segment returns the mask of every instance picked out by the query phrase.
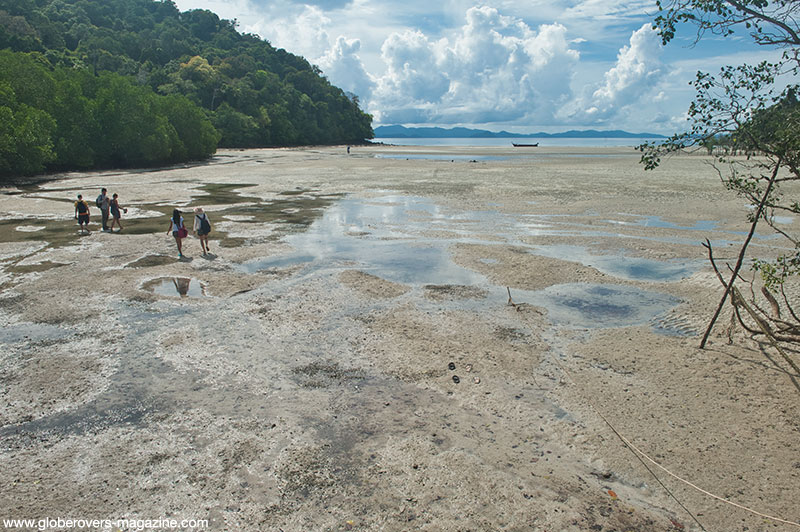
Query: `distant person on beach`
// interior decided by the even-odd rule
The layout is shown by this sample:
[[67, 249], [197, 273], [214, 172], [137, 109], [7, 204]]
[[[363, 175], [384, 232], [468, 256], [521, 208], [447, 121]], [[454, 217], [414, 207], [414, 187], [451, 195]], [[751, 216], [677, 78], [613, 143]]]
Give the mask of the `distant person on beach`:
[[87, 202], [83, 200], [82, 195], [78, 193], [77, 197], [77, 201], [75, 203], [75, 217], [78, 221], [81, 232], [85, 231], [88, 234], [90, 234], [88, 227], [90, 215], [89, 214], [89, 206]]
[[110, 202], [110, 212], [112, 220], [109, 230], [113, 232], [113, 228], [116, 223], [119, 227], [119, 231], [123, 230], [122, 229], [121, 220], [121, 210], [127, 214], [127, 209], [120, 207], [118, 199], [118, 194], [114, 193]]
[[102, 187], [101, 193], [96, 200], [96, 205], [101, 211], [102, 231], [109, 231], [108, 226], [108, 222], [110, 206], [110, 199], [107, 195], [107, 189]]
[[351, 150], [350, 146], [347, 146], [347, 154], [350, 154], [350, 150]]
[[183, 259], [182, 250], [182, 239], [186, 237], [189, 234], [184, 225], [184, 220], [179, 209], [174, 209], [172, 217], [170, 221], [170, 226], [167, 234], [172, 234], [176, 242], [179, 255], [179, 259]]
[[203, 256], [209, 252], [208, 236], [211, 230], [210, 222], [207, 215], [200, 206], [194, 209], [195, 216], [193, 230], [198, 237], [200, 241], [203, 252]]

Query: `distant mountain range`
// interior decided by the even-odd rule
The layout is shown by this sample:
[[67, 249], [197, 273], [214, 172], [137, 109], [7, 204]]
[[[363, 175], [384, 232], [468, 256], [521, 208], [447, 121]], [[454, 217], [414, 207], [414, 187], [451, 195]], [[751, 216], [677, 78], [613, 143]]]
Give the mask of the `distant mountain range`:
[[457, 127], [448, 129], [437, 127], [406, 127], [400, 125], [380, 126], [374, 129], [375, 138], [667, 138], [663, 135], [648, 133], [632, 133], [620, 130], [574, 130], [558, 133], [527, 133], [523, 134], [504, 131], [496, 132], [486, 130]]

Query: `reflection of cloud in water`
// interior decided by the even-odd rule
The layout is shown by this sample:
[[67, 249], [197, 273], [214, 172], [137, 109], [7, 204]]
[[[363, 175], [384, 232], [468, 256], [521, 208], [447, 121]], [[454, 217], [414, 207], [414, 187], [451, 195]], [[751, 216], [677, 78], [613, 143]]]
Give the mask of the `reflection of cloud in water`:
[[44, 230], [47, 227], [43, 226], [36, 226], [22, 225], [24, 226], [19, 226], [15, 227], [16, 231], [25, 232], [36, 232]]
[[288, 236], [287, 240], [296, 251], [291, 254], [244, 264], [245, 270], [254, 271], [306, 263], [308, 269], [323, 269], [344, 263], [357, 262], [362, 270], [392, 281], [410, 284], [474, 284], [486, 282], [481, 275], [456, 265], [451, 259], [446, 244], [441, 241], [416, 237], [413, 233], [422, 230], [434, 220], [451, 220], [457, 218], [446, 215], [440, 207], [431, 201], [410, 197], [393, 196], [370, 201], [345, 199], [326, 209], [322, 217], [314, 222], [305, 232]]
[[696, 231], [715, 231], [718, 224], [714, 221], [703, 220], [697, 221], [691, 226], [684, 226], [663, 220], [660, 216], [643, 216], [627, 214], [622, 214], [636, 219], [632, 221], [607, 220], [608, 223], [620, 225], [659, 228], [665, 228]]
[[[300, 264], [317, 269], [345, 261], [356, 261], [367, 271], [393, 281], [415, 284], [438, 283], [471, 283], [485, 280], [480, 275], [457, 266], [450, 260], [447, 245], [456, 242], [481, 242], [480, 235], [491, 233], [509, 244], [527, 248], [534, 254], [581, 263], [613, 276], [626, 279], [660, 281], [674, 281], [690, 275], [700, 267], [702, 261], [658, 261], [615, 254], [607, 255], [593, 255], [584, 247], [567, 245], [541, 246], [526, 245], [518, 240], [521, 227], [525, 234], [563, 234], [569, 217], [548, 215], [548, 224], [530, 222], [530, 214], [522, 219], [493, 211], [475, 211], [449, 212], [425, 197], [387, 196], [370, 200], [345, 199], [331, 206], [305, 232], [287, 237], [287, 241], [296, 251], [289, 255], [250, 262], [242, 266], [249, 272]], [[457, 236], [446, 240], [426, 237], [426, 232], [433, 229], [446, 230]], [[656, 217], [643, 217], [644, 224], [664, 226]], [[691, 229], [707, 227], [705, 223], [698, 223]], [[569, 233], [581, 236], [585, 232], [573, 230]], [[595, 234], [586, 230], [585, 235]]]
[[583, 328], [631, 326], [647, 323], [653, 318], [679, 303], [678, 299], [669, 295], [628, 286], [573, 283], [552, 286], [540, 291], [528, 293], [533, 304], [547, 308], [549, 317], [554, 324]]
[[[469, 211], [451, 212], [424, 198], [397, 196], [388, 196], [371, 200], [345, 199], [331, 206], [303, 232], [287, 236], [286, 241], [295, 249], [292, 253], [246, 263], [241, 267], [248, 272], [302, 265], [304, 274], [330, 269], [354, 267], [387, 280], [416, 286], [446, 284], [488, 287], [490, 292], [504, 293], [503, 287], [493, 287], [483, 275], [454, 264], [447, 247], [454, 242], [481, 242], [480, 235], [494, 234], [503, 244], [527, 248], [531, 253], [588, 264], [611, 275], [628, 279], [670, 281], [689, 275], [700, 266], [695, 262], [665, 262], [614, 255], [593, 255], [581, 246], [531, 246], [519, 241], [520, 217], [508, 216], [496, 211]], [[591, 285], [578, 283], [553, 286], [542, 291], [522, 293], [528, 302], [547, 308], [553, 324], [574, 327], [616, 327], [646, 323], [679, 302], [674, 297], [623, 285]], [[456, 237], [445, 239], [428, 237], [430, 229], [446, 229]], [[540, 225], [536, 230], [556, 232], [547, 225]], [[483, 258], [481, 262], [492, 264], [497, 260]]]
[[623, 279], [667, 282], [676, 281], [689, 276], [699, 269], [703, 261], [698, 260], [668, 261], [659, 261], [621, 255], [596, 255], [589, 252], [585, 247], [566, 245], [554, 245], [550, 246], [533, 246], [531, 252], [542, 256], [581, 263], [586, 266], [592, 267], [604, 273]]

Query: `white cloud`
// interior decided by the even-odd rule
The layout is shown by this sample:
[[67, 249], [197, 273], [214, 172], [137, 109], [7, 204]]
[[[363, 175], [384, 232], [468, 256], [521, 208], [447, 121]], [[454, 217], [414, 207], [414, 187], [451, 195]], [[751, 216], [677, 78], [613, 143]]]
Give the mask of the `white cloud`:
[[450, 83], [448, 77], [440, 69], [441, 53], [435, 44], [430, 42], [425, 35], [418, 31], [407, 31], [390, 35], [381, 47], [382, 57], [387, 67], [387, 73], [380, 79], [377, 97], [385, 101], [432, 102], [438, 101], [449, 89]]
[[638, 103], [643, 97], [652, 102], [660, 92], [655, 92], [658, 84], [664, 77], [664, 67], [660, 61], [661, 49], [660, 38], [648, 23], [631, 34], [629, 45], [620, 49], [615, 65], [605, 73], [603, 84], [598, 88], [594, 89], [590, 97], [579, 98], [561, 110], [560, 116], [573, 122], [582, 123], [601, 123], [619, 114], [622, 109]]
[[331, 82], [345, 91], [358, 95], [370, 94], [374, 86], [374, 82], [366, 71], [358, 55], [361, 45], [360, 40], [348, 40], [340, 35], [332, 48], [316, 62]]
[[649, 30], [656, 8], [652, 0], [482, 0], [478, 8], [473, 0], [214, 0], [174, 0], [181, 10], [207, 8], [228, 19], [237, 18], [240, 30], [259, 34], [275, 46], [302, 56], [321, 67], [332, 83], [359, 96], [362, 107], [376, 116], [376, 123], [435, 123], [524, 130], [540, 126], [546, 129], [569, 127], [607, 127], [643, 130], [652, 127], [663, 132], [667, 120], [677, 120], [680, 126], [694, 91], [687, 84], [697, 70], [716, 72], [718, 65], [760, 61], [767, 52], [741, 39], [706, 39], [690, 50], [674, 43], [661, 52], [657, 40]]
[[620, 18], [645, 15], [657, 11], [654, 1], [648, 0], [583, 0], [568, 8], [564, 12], [564, 16], [568, 18], [578, 18], [586, 20], [595, 20], [600, 19], [618, 21]]
[[326, 50], [331, 46], [330, 37], [327, 30], [331, 23], [331, 19], [318, 7], [306, 5], [300, 11], [282, 19], [278, 25], [273, 20], [259, 28], [259, 34], [264, 35], [275, 47], [283, 48], [294, 54], [303, 56], [310, 60], [318, 57], [321, 50]]
[[578, 60], [578, 53], [570, 48], [564, 27], [557, 24], [540, 26], [538, 33], [520, 19], [501, 15], [496, 9], [488, 7], [467, 9], [465, 24], [449, 38], [431, 41], [420, 31], [397, 33], [390, 36], [383, 45], [382, 55], [388, 70], [378, 81], [378, 87], [369, 103], [370, 110], [384, 123], [399, 121], [401, 109], [406, 123], [412, 114], [420, 122], [462, 123], [507, 122], [536, 119], [540, 121], [550, 121], [553, 109], [552, 102], [564, 99], [568, 94], [571, 68]]

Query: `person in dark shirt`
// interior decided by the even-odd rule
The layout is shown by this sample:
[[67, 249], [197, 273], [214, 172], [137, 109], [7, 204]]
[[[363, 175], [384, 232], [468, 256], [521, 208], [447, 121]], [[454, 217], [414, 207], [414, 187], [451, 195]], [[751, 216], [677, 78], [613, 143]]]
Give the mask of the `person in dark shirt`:
[[119, 204], [118, 198], [118, 194], [114, 193], [112, 199], [110, 203], [110, 212], [112, 219], [109, 229], [113, 232], [113, 229], [115, 224], [119, 226], [119, 231], [123, 230], [122, 229], [121, 220], [121, 212], [127, 213], [127, 208], [122, 208]]
[[80, 228], [81, 232], [85, 232], [88, 234], [90, 234], [88, 227], [90, 216], [88, 203], [82, 199], [82, 195], [78, 194], [77, 196], [77, 200], [75, 203], [75, 217], [78, 221]]

